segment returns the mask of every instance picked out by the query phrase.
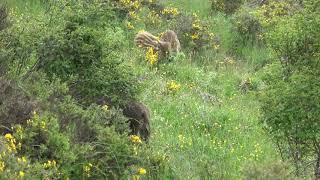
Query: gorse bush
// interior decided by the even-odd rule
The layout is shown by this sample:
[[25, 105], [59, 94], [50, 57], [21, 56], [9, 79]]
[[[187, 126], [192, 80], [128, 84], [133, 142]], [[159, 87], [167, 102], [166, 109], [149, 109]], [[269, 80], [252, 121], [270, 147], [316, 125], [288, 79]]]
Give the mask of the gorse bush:
[[212, 10], [216, 11], [220, 11], [225, 13], [227, 14], [231, 14], [233, 13], [243, 4], [244, 0], [211, 0], [211, 6]]
[[261, 24], [264, 28], [271, 28], [276, 24], [277, 24], [279, 20], [292, 16], [297, 12], [301, 10], [302, 8], [301, 1], [293, 0], [286, 1], [280, 0], [281, 1], [272, 0], [265, 3], [264, 3], [260, 6], [256, 8], [255, 12], [254, 10], [255, 15], [259, 20]]
[[27, 154], [32, 160], [36, 160], [40, 162], [45, 162], [49, 159], [54, 160], [58, 162], [65, 162], [72, 161], [75, 156], [72, 153], [70, 148], [69, 138], [64, 133], [60, 132], [60, 127], [57, 119], [55, 119], [52, 115], [48, 115], [44, 113], [40, 116], [35, 110], [33, 113], [33, 117], [29, 119], [24, 127], [20, 125], [16, 125], [13, 129], [15, 133], [14, 134], [18, 142], [22, 143], [19, 153], [23, 154]]
[[242, 38], [243, 43], [244, 42], [250, 42], [252, 43], [261, 42], [263, 38], [263, 29], [259, 21], [248, 7], [243, 6], [243, 7], [238, 10], [233, 17], [233, 24], [235, 31], [239, 33], [239, 37]]
[[211, 32], [210, 32], [208, 23], [200, 19], [196, 13], [191, 14], [193, 15], [183, 13], [175, 18], [171, 26], [172, 26], [175, 32], [176, 32], [183, 47], [184, 48], [190, 48], [195, 54], [195, 52], [199, 52], [202, 50], [210, 48], [214, 49], [219, 48], [220, 44], [219, 37], [213, 33]]
[[55, 160], [49, 160], [43, 164], [37, 161], [33, 162], [27, 157], [22, 155], [22, 156], [17, 153], [22, 146], [20, 142], [11, 134], [7, 134], [3, 137], [5, 138], [1, 137], [0, 144], [2, 155], [1, 153], [0, 160], [0, 179], [20, 179], [27, 178], [25, 179], [40, 178], [45, 178], [62, 177], [57, 172], [57, 164]]

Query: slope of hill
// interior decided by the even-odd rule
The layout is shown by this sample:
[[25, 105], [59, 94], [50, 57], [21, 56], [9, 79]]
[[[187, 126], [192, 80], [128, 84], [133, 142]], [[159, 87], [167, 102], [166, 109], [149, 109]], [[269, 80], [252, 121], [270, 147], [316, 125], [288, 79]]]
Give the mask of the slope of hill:
[[[263, 42], [244, 38], [236, 23], [245, 23], [239, 18], [240, 10], [256, 7], [245, 4], [235, 15], [228, 15], [211, 9], [212, 2], [203, 0], [191, 1], [184, 0], [142, 1], [131, 0], [82, 2], [52, 1], [46, 4], [30, 0], [26, 1], [10, 0], [7, 5], [11, 8], [8, 14], [10, 25], [9, 30], [1, 32], [3, 57], [9, 61], [5, 74], [2, 80], [11, 78], [13, 87], [21, 88], [27, 97], [37, 101], [37, 106], [21, 125], [13, 125], [12, 129], [0, 142], [9, 146], [3, 152], [13, 153], [10, 157], [4, 154], [0, 158], [0, 177], [8, 178], [23, 177], [29, 179], [36, 178], [63, 178], [160, 179], [266, 179], [276, 177], [291, 178], [292, 167], [287, 165], [282, 161], [276, 145], [264, 130], [261, 118], [261, 103], [258, 99], [266, 85], [261, 77], [265, 74], [265, 65], [271, 62], [274, 55], [270, 48]], [[174, 29], [181, 41], [182, 52], [167, 60], [161, 60], [156, 64], [150, 64], [146, 55], [146, 50], [136, 47], [133, 42], [135, 34], [142, 30], [158, 35], [168, 29]], [[123, 117], [119, 109], [128, 99], [135, 99], [144, 103], [151, 111], [151, 136], [148, 143], [126, 137], [128, 129], [123, 127], [127, 119]], [[100, 97], [113, 97], [114, 104], [100, 106], [95, 104]], [[10, 95], [4, 95], [3, 100]]]

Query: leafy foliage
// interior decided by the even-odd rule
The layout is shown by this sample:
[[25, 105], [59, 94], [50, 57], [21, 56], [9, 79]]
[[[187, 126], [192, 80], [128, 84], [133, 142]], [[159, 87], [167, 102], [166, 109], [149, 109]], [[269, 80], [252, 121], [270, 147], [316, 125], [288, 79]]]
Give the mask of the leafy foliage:
[[227, 14], [231, 14], [233, 13], [242, 5], [243, 1], [244, 0], [211, 0], [211, 6], [212, 10], [219, 11], [223, 12]]
[[173, 22], [172, 25], [175, 32], [177, 32], [180, 41], [183, 46], [183, 48], [190, 48], [192, 51], [197, 52], [201, 52], [201, 50], [208, 49], [213, 48], [211, 49], [218, 48], [219, 48], [220, 44], [220, 41], [218, 36], [211, 32], [210, 32], [208, 23], [207, 22], [200, 19], [196, 13], [190, 14], [181, 13]]
[[242, 38], [242, 41], [247, 42], [255, 43], [257, 42], [261, 42], [263, 38], [263, 29], [259, 21], [248, 7], [243, 6], [243, 7], [238, 10], [235, 14], [233, 18], [233, 23], [235, 31], [239, 33], [239, 37]]
[[[270, 71], [267, 74], [266, 79], [268, 83], [268, 87], [262, 97], [263, 106], [263, 120], [266, 124], [267, 131], [274, 137], [283, 156], [291, 158], [296, 166], [296, 173], [299, 175], [306, 173], [302, 171], [306, 164], [310, 159], [315, 159], [315, 175], [318, 176], [319, 168], [319, 140], [319, 105], [320, 100], [318, 97], [320, 84], [319, 83], [319, 32], [319, 15], [317, 7], [320, 1], [305, 2], [306, 7], [304, 11], [294, 16], [285, 23], [278, 24], [274, 32], [269, 34], [273, 43], [269, 42], [278, 55], [280, 62], [270, 67]], [[306, 20], [312, 16], [312, 20]]]

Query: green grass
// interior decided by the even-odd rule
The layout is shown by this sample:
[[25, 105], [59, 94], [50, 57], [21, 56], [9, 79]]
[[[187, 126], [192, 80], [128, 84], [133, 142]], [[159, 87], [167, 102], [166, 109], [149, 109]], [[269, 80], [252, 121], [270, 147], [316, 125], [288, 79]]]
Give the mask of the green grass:
[[10, 7], [15, 9], [16, 10], [21, 13], [26, 12], [38, 13], [42, 12], [49, 3], [44, 3], [40, 0], [3, 0], [5, 4], [6, 4]]
[[[141, 96], [142, 101], [146, 103], [152, 111], [152, 127], [153, 131], [150, 144], [152, 149], [168, 155], [171, 163], [179, 178], [196, 179], [207, 177], [214, 177], [214, 179], [235, 179], [242, 178], [247, 166], [254, 164], [262, 166], [280, 159], [271, 141], [262, 129], [259, 119], [259, 103], [254, 92], [242, 95], [237, 85], [246, 77], [254, 77], [256, 68], [269, 57], [268, 50], [254, 46], [240, 45], [239, 50], [243, 56], [235, 58], [236, 63], [232, 65], [224, 65], [218, 64], [225, 58], [228, 51], [233, 45], [236, 35], [232, 30], [232, 25], [229, 18], [221, 14], [209, 15], [210, 7], [208, 1], [194, 1], [180, 0], [178, 1], [165, 1], [167, 3], [188, 11], [199, 11], [201, 17], [205, 18], [210, 22], [213, 32], [221, 38], [221, 48], [218, 52], [208, 51], [196, 57], [164, 66], [157, 71], [151, 71], [142, 67], [144, 74], [147, 78], [145, 84], [147, 88]], [[166, 89], [166, 83], [172, 80], [180, 83], [182, 88], [177, 93], [168, 93]], [[207, 96], [212, 96], [211, 102]], [[194, 84], [193, 89], [188, 86]]]
[[180, 9], [187, 10], [185, 11], [191, 12], [195, 12], [199, 14], [200, 16], [205, 17], [209, 14], [210, 10], [210, 2], [207, 0], [174, 0], [176, 1], [168, 0], [159, 0], [162, 2], [168, 5], [169, 6], [177, 7]]
[[[167, 154], [170, 158], [170, 162], [176, 171], [179, 177], [188, 177], [191, 179], [197, 179], [201, 177], [220, 177], [217, 179], [231, 179], [240, 177], [243, 169], [249, 164], [256, 163], [263, 164], [278, 158], [270, 141], [263, 132], [258, 122], [259, 114], [259, 105], [253, 94], [241, 94], [237, 88], [238, 82], [247, 72], [241, 72], [235, 67], [223, 68], [216, 71], [206, 71], [201, 67], [196, 67], [189, 63], [183, 62], [170, 65], [174, 72], [164, 74], [166, 71], [161, 69], [157, 72], [147, 72], [146, 89], [141, 98], [152, 110], [152, 127], [153, 131], [150, 146], [156, 151]], [[177, 93], [168, 93], [166, 89], [166, 82], [174, 80], [183, 86]], [[204, 95], [208, 94], [214, 97], [211, 101]], [[188, 87], [191, 84], [196, 84], [193, 88]]]

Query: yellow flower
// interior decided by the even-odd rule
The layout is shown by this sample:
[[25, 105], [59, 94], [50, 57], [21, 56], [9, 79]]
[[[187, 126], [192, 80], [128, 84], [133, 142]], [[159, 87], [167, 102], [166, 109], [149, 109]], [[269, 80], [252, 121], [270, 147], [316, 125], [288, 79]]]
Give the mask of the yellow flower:
[[14, 139], [13, 138], [13, 136], [9, 133], [7, 133], [7, 135], [6, 133], [4, 137], [8, 140]]
[[133, 175], [133, 180], [139, 180], [140, 176], [136, 175]]
[[20, 158], [18, 156], [18, 159], [17, 159], [20, 164], [21, 162], [24, 163], [26, 162], [26, 158], [24, 156]]
[[193, 23], [192, 26], [195, 30], [196, 29], [201, 30], [201, 25], [197, 23]]
[[130, 23], [132, 22], [127, 22], [126, 25], [129, 30], [134, 29], [134, 26]]
[[213, 47], [216, 51], [217, 50], [220, 48], [220, 45], [218, 44], [214, 44]]
[[48, 160], [47, 163], [45, 163], [43, 164], [44, 168], [55, 168], [56, 166], [56, 161], [54, 160], [50, 161], [52, 160]]
[[136, 11], [131, 11], [130, 10], [129, 15], [132, 19], [138, 19], [138, 17], [136, 13], [134, 12]]
[[103, 105], [102, 108], [104, 111], [108, 111], [109, 110], [109, 106], [107, 105]]
[[174, 15], [174, 16], [179, 14], [180, 13], [177, 8], [167, 7], [168, 8], [164, 8], [162, 11], [162, 14], [166, 15], [165, 14], [171, 15], [170, 14]]
[[167, 83], [167, 89], [171, 91], [178, 91], [181, 87], [181, 85], [173, 81], [169, 82], [171, 83]]
[[198, 17], [197, 13], [192, 13], [193, 17], [197, 18]]
[[19, 175], [20, 177], [24, 177], [25, 175], [26, 174], [22, 171], [19, 171]]
[[154, 52], [154, 49], [151, 47], [149, 47], [147, 52], [146, 53], [146, 60], [152, 65], [156, 64], [158, 61], [158, 52]]
[[139, 136], [135, 135], [130, 135], [129, 139], [130, 137], [130, 140], [134, 143], [142, 143], [141, 138]]
[[145, 175], [147, 173], [146, 169], [145, 169], [141, 167], [141, 168], [138, 169], [138, 174], [143, 175]]
[[165, 32], [160, 32], [158, 35], [158, 37], [161, 37], [164, 33]]
[[83, 170], [87, 176], [88, 177], [90, 177], [90, 173], [93, 166], [91, 163], [87, 163], [89, 164], [83, 166]]
[[21, 135], [23, 131], [23, 129], [21, 125], [18, 125], [16, 128], [16, 133]]
[[140, 7], [139, 1], [135, 1], [133, 2], [133, 6], [136, 10], [137, 9]]
[[41, 121], [40, 124], [40, 128], [42, 129], [46, 129], [46, 122], [45, 121]]
[[5, 167], [5, 163], [2, 161], [0, 161], [0, 173], [3, 172]]
[[34, 111], [31, 113], [35, 116], [38, 114], [36, 113], [38, 112]]
[[196, 40], [199, 39], [199, 35], [195, 33], [196, 34], [191, 35], [192, 40]]
[[30, 119], [28, 119], [27, 122], [28, 125], [30, 125], [34, 122]]

